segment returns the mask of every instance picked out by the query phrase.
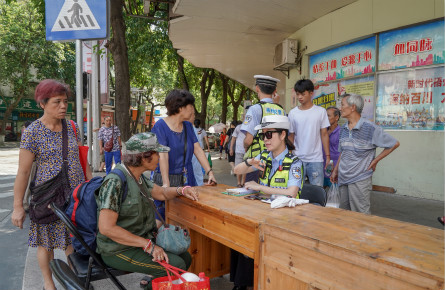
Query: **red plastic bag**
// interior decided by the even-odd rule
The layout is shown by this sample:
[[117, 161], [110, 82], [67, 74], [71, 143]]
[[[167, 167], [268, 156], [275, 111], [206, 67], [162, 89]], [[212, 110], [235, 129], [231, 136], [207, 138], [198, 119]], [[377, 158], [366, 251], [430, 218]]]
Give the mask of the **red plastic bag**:
[[[202, 281], [194, 282], [187, 282], [179, 273], [181, 272], [186, 273], [187, 271], [182, 270], [164, 262], [157, 262], [166, 268], [167, 276], [163, 277], [156, 278], [152, 280], [152, 289], [155, 290], [210, 290], [210, 282], [208, 277], [202, 277]], [[173, 278], [171, 277], [176, 277], [184, 282], [180, 284], [173, 284]]]

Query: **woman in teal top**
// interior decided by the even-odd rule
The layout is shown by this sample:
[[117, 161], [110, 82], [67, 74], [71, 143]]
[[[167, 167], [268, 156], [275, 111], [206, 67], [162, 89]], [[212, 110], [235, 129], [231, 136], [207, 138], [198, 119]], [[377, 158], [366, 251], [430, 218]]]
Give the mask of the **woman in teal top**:
[[[155, 278], [165, 276], [165, 269], [156, 262], [164, 260], [174, 266], [187, 270], [191, 264], [191, 257], [188, 252], [178, 255], [167, 252], [159, 246], [155, 245], [153, 233], [156, 229], [155, 212], [151, 198], [164, 201], [172, 199], [181, 195], [193, 200], [198, 200], [198, 194], [195, 188], [187, 187], [168, 187], [164, 188], [154, 184], [142, 175], [143, 171], [154, 170], [158, 164], [160, 152], [168, 152], [171, 148], [158, 144], [155, 133], [141, 133], [133, 136], [124, 144], [123, 153], [123, 164], [116, 164], [117, 168], [124, 172], [127, 180], [127, 197], [122, 201], [123, 190], [121, 186], [120, 178], [112, 174], [108, 175], [102, 185], [96, 198], [99, 212], [98, 221], [97, 251], [107, 265], [117, 269], [133, 272], [147, 273]], [[139, 184], [144, 188], [144, 192], [140, 191]]]

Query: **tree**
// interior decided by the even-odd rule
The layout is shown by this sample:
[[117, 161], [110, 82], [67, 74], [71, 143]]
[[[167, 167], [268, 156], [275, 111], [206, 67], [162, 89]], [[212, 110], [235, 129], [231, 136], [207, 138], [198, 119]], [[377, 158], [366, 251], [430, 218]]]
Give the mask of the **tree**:
[[61, 80], [71, 85], [74, 85], [74, 53], [73, 44], [69, 43], [55, 43], [46, 41], [45, 36], [44, 16], [42, 12], [41, 7], [34, 2], [29, 0], [21, 1], [10, 1], [3, 3], [0, 12], [0, 79], [1, 85], [9, 87], [11, 92], [11, 101], [5, 100], [7, 108], [4, 115], [0, 134], [4, 134], [6, 123], [12, 112], [21, 100], [32, 95], [33, 88], [39, 79], [49, 78], [53, 78]]
[[126, 28], [123, 15], [123, 0], [110, 1], [110, 20], [112, 31], [112, 37], [108, 43], [108, 47], [112, 54], [115, 71], [115, 117], [116, 123], [120, 128], [123, 141], [130, 139], [130, 114], [129, 110], [130, 106], [130, 79], [128, 57], [128, 50], [127, 48], [125, 30]]

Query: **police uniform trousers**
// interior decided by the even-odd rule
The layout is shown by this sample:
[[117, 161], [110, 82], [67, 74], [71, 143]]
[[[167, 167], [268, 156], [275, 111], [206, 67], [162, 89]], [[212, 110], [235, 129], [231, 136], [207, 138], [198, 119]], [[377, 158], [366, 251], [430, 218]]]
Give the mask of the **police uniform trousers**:
[[230, 277], [230, 281], [234, 283], [235, 286], [246, 286], [248, 287], [253, 286], [254, 268], [254, 260], [248, 257], [243, 254], [231, 249], [231, 258]]

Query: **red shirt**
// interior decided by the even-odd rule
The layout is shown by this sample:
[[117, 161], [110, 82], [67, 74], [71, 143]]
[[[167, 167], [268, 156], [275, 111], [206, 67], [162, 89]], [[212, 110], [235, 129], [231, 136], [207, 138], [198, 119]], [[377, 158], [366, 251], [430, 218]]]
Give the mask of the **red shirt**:
[[225, 134], [221, 134], [220, 137], [220, 141], [221, 139], [220, 143], [221, 147], [224, 143], [225, 139], [227, 135]]

